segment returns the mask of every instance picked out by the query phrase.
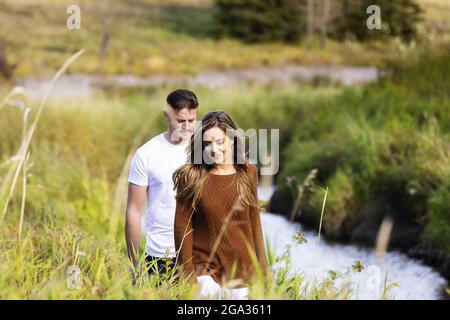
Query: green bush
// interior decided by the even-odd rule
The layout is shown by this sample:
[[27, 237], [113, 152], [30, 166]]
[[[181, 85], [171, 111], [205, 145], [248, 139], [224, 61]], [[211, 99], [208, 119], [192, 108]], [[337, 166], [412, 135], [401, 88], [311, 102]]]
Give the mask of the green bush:
[[450, 254], [450, 181], [448, 181], [439, 187], [428, 201], [428, 222], [424, 233], [424, 237], [430, 239], [438, 247], [445, 250]]
[[[330, 237], [337, 237], [341, 236], [345, 227], [346, 220], [355, 214], [355, 199], [353, 187], [353, 183], [351, 179], [351, 172], [344, 172], [343, 170], [339, 170], [328, 180], [327, 185], [328, 189], [323, 218], [323, 231]], [[315, 208], [316, 215], [320, 216], [325, 194], [325, 192], [316, 192], [313, 196], [313, 208]]]
[[[418, 63], [407, 62], [403, 67], [395, 71], [393, 77], [362, 89], [348, 89], [326, 102], [320, 102], [304, 109], [303, 117], [297, 119], [293, 138], [282, 154], [283, 166], [277, 179], [278, 199], [293, 201], [292, 190], [285, 185], [288, 177], [300, 185], [312, 169], [317, 168], [318, 172], [315, 182], [323, 188], [328, 187], [329, 193], [324, 220], [324, 231], [330, 235], [341, 233], [343, 228], [352, 228], [345, 223], [363, 214], [377, 218], [389, 213], [396, 220], [411, 224], [431, 225], [427, 234], [442, 244], [441, 232], [450, 227], [447, 218], [442, 217], [444, 210], [450, 203], [450, 197], [445, 196], [442, 185], [449, 177], [448, 170], [450, 163], [449, 144], [450, 112], [450, 91], [445, 90], [449, 58], [448, 54], [435, 54], [430, 52], [429, 56], [421, 53], [412, 60]], [[300, 207], [304, 214], [305, 223], [315, 224], [320, 216], [323, 193], [306, 192]], [[426, 71], [429, 78], [423, 77], [420, 71], [426, 64], [431, 70]], [[279, 208], [285, 212], [290, 212], [283, 203]], [[424, 90], [416, 87], [416, 83], [423, 83]], [[333, 223], [327, 227], [327, 219]], [[434, 222], [429, 215], [435, 215]]]

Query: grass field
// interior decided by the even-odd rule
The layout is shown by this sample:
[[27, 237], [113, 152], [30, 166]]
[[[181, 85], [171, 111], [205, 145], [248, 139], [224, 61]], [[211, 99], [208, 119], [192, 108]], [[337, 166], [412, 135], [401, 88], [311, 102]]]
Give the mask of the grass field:
[[[25, 194], [22, 188], [24, 184], [19, 182], [10, 203], [0, 230], [0, 246], [2, 253], [0, 264], [1, 299], [189, 299], [195, 297], [195, 288], [183, 283], [175, 285], [168, 279], [160, 287], [156, 287], [157, 278], [141, 277], [136, 286], [132, 288], [123, 232], [124, 228], [123, 214], [126, 189], [127, 157], [142, 143], [165, 128], [162, 118], [162, 103], [168, 89], [162, 88], [149, 96], [139, 94], [122, 97], [99, 96], [87, 101], [79, 100], [62, 102], [64, 107], [54, 102], [46, 105], [30, 148], [30, 159], [26, 166], [27, 183]], [[320, 282], [306, 281], [302, 274], [288, 276], [290, 265], [288, 252], [276, 257], [269, 245], [269, 261], [283, 265], [272, 276], [273, 280], [265, 283], [261, 278], [252, 285], [251, 298], [258, 299], [348, 299], [352, 293], [349, 287], [334, 286], [336, 280], [347, 276], [334, 274]], [[235, 114], [239, 123], [250, 125], [254, 123], [247, 113], [239, 113], [237, 109], [259, 103], [265, 108], [277, 100], [282, 105], [285, 98], [311, 102], [319, 96], [334, 96], [337, 91], [328, 89], [321, 91], [306, 89], [299, 95], [297, 87], [287, 87], [280, 90], [257, 87], [248, 87], [246, 97], [232, 96], [237, 88], [228, 88], [215, 93], [198, 87], [197, 93], [202, 99], [201, 115], [212, 109], [220, 108]], [[1, 177], [5, 178], [7, 170], [15, 164], [7, 161], [20, 148], [23, 127], [22, 110], [8, 106], [1, 109], [0, 126], [9, 130], [0, 130]], [[81, 287], [75, 290], [70, 288], [71, 275], [67, 273], [71, 265], [79, 266], [82, 279]], [[32, 111], [30, 118], [34, 118], [38, 109], [31, 105]], [[388, 287], [380, 298], [387, 298]], [[19, 217], [24, 203], [23, 220]], [[349, 266], [349, 273], [356, 272]], [[301, 245], [292, 240], [292, 245]]]
[[[86, 100], [54, 101], [46, 105], [30, 147], [30, 157], [25, 166], [27, 179], [24, 191], [22, 177], [18, 182], [1, 227], [0, 244], [3, 254], [0, 262], [1, 298], [192, 298], [194, 293], [187, 285], [173, 288], [170, 282], [154, 291], [154, 281], [131, 289], [123, 234], [124, 226], [123, 216], [126, 193], [126, 179], [129, 157], [138, 146], [166, 128], [161, 115], [164, 98], [169, 88], [163, 87], [149, 94], [137, 93], [124, 96], [101, 94]], [[429, 224], [425, 236], [433, 238], [437, 247], [446, 250], [448, 232], [447, 213], [448, 154], [445, 147], [449, 140], [450, 119], [448, 104], [448, 83], [445, 79], [446, 55], [429, 69], [430, 80], [416, 78], [420, 64], [415, 63], [397, 76], [395, 81], [359, 89], [319, 88], [306, 86], [266, 87], [262, 86], [232, 87], [218, 89], [194, 88], [200, 98], [201, 108], [200, 117], [209, 110], [218, 109], [228, 111], [242, 128], [279, 128], [281, 132], [282, 168], [279, 188], [284, 189], [283, 177], [290, 176], [302, 181], [304, 175], [313, 167], [319, 168], [319, 184], [328, 185], [330, 190], [324, 227], [340, 218], [340, 214], [355, 214], [358, 203], [370, 202], [370, 195], [374, 192], [388, 196], [390, 192], [398, 192], [396, 203], [403, 205], [410, 204], [403, 213], [415, 217], [426, 204]], [[347, 298], [352, 294], [347, 289], [335, 288], [331, 278], [317, 283], [306, 282], [301, 274], [289, 279], [283, 273], [282, 268], [263, 294], [261, 281], [256, 285], [252, 298], [298, 299]], [[15, 165], [14, 156], [20, 148], [23, 132], [23, 109], [6, 105], [1, 110], [0, 129], [0, 175], [5, 179], [7, 170]], [[67, 289], [67, 267], [78, 264], [83, 275], [83, 290]], [[378, 189], [386, 185], [402, 185], [412, 179], [418, 180], [418, 194], [413, 196], [394, 190]], [[322, 195], [318, 192], [312, 207], [320, 213]], [[419, 80], [422, 90], [416, 90], [415, 96], [408, 96]], [[30, 119], [34, 119], [38, 107], [31, 105]], [[19, 94], [15, 100], [26, 102]], [[403, 170], [392, 170], [393, 165]], [[271, 261], [278, 259], [272, 253]], [[245, 89], [246, 95], [238, 94]]]
[[[107, 59], [98, 58], [102, 25], [100, 1], [79, 1], [83, 11], [81, 31], [70, 31], [65, 28], [65, 8], [68, 1], [9, 0], [0, 2], [0, 42], [6, 45], [11, 62], [18, 63], [16, 76], [33, 77], [52, 74], [75, 52], [82, 48], [87, 51], [68, 69], [69, 73], [135, 74], [140, 75], [194, 73], [201, 70], [238, 68], [296, 63], [318, 63], [390, 66], [394, 76], [364, 88], [317, 87], [296, 85], [228, 87], [215, 89], [193, 88], [200, 98], [200, 117], [210, 110], [222, 109], [229, 112], [241, 128], [279, 128], [281, 133], [282, 169], [278, 183], [280, 189], [285, 187], [284, 177], [294, 177], [300, 182], [314, 166], [320, 169], [318, 182], [330, 190], [324, 227], [342, 219], [343, 212], [350, 218], [364, 202], [370, 203], [373, 194], [385, 197], [402, 208], [407, 219], [427, 221], [423, 238], [432, 241], [434, 247], [448, 253], [450, 226], [448, 211], [450, 195], [449, 159], [450, 123], [448, 22], [446, 13], [450, 6], [446, 0], [420, 0], [427, 8], [427, 18], [422, 27], [426, 36], [421, 43], [406, 45], [394, 40], [388, 43], [340, 43], [329, 41], [325, 48], [278, 44], [247, 45], [235, 40], [214, 38], [210, 1], [166, 1], [136, 0], [124, 2], [110, 1], [111, 19], [111, 40]], [[149, 91], [118, 95], [103, 93], [89, 98], [54, 101], [45, 104], [29, 148], [29, 159], [18, 153], [24, 140], [24, 130], [29, 128], [38, 113], [39, 105], [18, 92], [9, 103], [0, 105], [0, 275], [0, 299], [174, 299], [194, 297], [194, 289], [183, 283], [175, 286], [170, 280], [157, 287], [155, 278], [142, 277], [132, 288], [124, 238], [124, 207], [129, 156], [147, 139], [166, 129], [161, 110], [170, 87], [159, 87]], [[267, 284], [258, 278], [251, 288], [251, 298], [268, 299], [347, 299], [351, 294], [348, 288], [337, 287], [335, 274], [319, 282], [306, 281], [301, 273], [290, 278], [286, 273], [289, 269], [289, 254], [280, 257], [269, 251], [270, 262], [285, 262]], [[82, 277], [81, 289], [70, 290], [68, 268], [73, 265], [79, 266]], [[21, 160], [25, 161], [12, 194], [7, 173]], [[320, 216], [323, 194], [311, 195], [312, 212]], [[6, 97], [11, 83], [0, 87], [1, 98]], [[388, 283], [380, 298], [389, 298]], [[349, 266], [349, 272], [358, 272]]]
[[[214, 10], [210, 0], [194, 1], [172, 1], [136, 0], [125, 2], [110, 0], [106, 13], [100, 0], [92, 1], [81, 0], [77, 1], [81, 9], [81, 30], [67, 30], [66, 25], [66, 7], [74, 1], [1, 0], [0, 5], [0, 41], [6, 48], [10, 61], [18, 65], [15, 74], [19, 77], [49, 75], [62, 64], [67, 56], [81, 49], [85, 49], [86, 53], [70, 71], [78, 73], [131, 74], [146, 76], [158, 74], [190, 74], [212, 69], [218, 70], [264, 66], [276, 66], [290, 63], [305, 64], [368, 65], [383, 67], [390, 61], [401, 60], [408, 50], [413, 50], [415, 45], [407, 46], [395, 40], [365, 43], [328, 41], [322, 50], [317, 43], [309, 50], [303, 42], [289, 45], [280, 43], [274, 43], [255, 45], [244, 44], [239, 41], [215, 36]], [[426, 18], [420, 28], [421, 40], [437, 42], [448, 40], [450, 29], [447, 17], [450, 13], [450, 6], [446, 1], [432, 0], [420, 0], [426, 9]], [[109, 18], [110, 40], [106, 57], [99, 58], [102, 35], [103, 22], [106, 14]]]

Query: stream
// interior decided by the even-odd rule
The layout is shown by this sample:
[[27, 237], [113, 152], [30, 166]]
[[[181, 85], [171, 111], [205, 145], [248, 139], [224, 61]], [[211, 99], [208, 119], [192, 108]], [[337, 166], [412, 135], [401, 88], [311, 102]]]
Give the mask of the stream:
[[[321, 82], [327, 84], [333, 84], [347, 86], [363, 85], [376, 80], [386, 72], [373, 67], [339, 66], [319, 66], [286, 65], [277, 67], [254, 68], [230, 70], [217, 70], [203, 71], [195, 75], [183, 75], [179, 76], [163, 75], [150, 75], [146, 78], [133, 75], [103, 75], [77, 74], [63, 75], [54, 85], [50, 99], [88, 98], [96, 91], [105, 89], [109, 90], [133, 88], [151, 88], [165, 85], [174, 86], [198, 86], [212, 89], [226, 86], [252, 84], [266, 85], [273, 84], [285, 85], [295, 83], [314, 83]], [[51, 78], [27, 78], [18, 80], [16, 84], [24, 87], [29, 98], [33, 100], [39, 100], [43, 97], [51, 82]]]
[[[360, 261], [364, 268], [361, 273], [349, 272], [351, 287], [353, 292], [352, 299], [380, 299], [384, 281], [387, 271], [388, 285], [394, 281], [399, 285], [388, 291], [389, 296], [395, 300], [412, 299], [416, 300], [427, 299], [442, 299], [442, 287], [446, 284], [446, 280], [436, 271], [417, 260], [413, 259], [398, 251], [393, 250], [386, 253], [382, 262], [378, 261], [374, 249], [366, 248], [355, 245], [347, 245], [331, 243], [321, 237], [319, 245], [317, 232], [305, 230], [301, 224], [291, 222], [282, 216], [270, 213], [263, 213], [261, 217], [263, 230], [277, 256], [281, 255], [285, 250], [287, 244], [293, 244], [290, 251], [292, 258], [292, 273], [303, 273], [306, 279], [313, 280], [320, 280], [328, 277], [328, 270], [340, 272], [347, 272], [356, 260]], [[267, 188], [259, 187], [258, 192], [259, 199], [268, 200], [273, 191], [273, 187]], [[298, 231], [303, 232], [307, 243], [296, 244], [292, 237]], [[337, 286], [344, 285], [342, 279], [336, 281]]]

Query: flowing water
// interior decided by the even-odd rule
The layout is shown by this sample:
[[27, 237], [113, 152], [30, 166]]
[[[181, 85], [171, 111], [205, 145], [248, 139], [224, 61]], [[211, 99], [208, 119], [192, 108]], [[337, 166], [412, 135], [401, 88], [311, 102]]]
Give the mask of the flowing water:
[[[440, 299], [443, 286], [447, 281], [436, 271], [417, 260], [409, 258], [404, 254], [397, 251], [390, 251], [386, 253], [382, 262], [378, 260], [374, 249], [364, 248], [354, 245], [346, 245], [329, 243], [321, 237], [319, 244], [317, 233], [304, 230], [301, 224], [292, 222], [281, 216], [269, 213], [263, 213], [261, 218], [263, 230], [276, 254], [281, 255], [288, 244], [292, 244], [291, 250], [292, 262], [292, 273], [299, 272], [303, 273], [307, 279], [322, 279], [328, 276], [328, 270], [343, 272], [349, 270], [355, 261], [359, 260], [364, 268], [361, 273], [349, 272], [354, 299], [379, 299], [387, 271], [388, 285], [394, 281], [399, 285], [391, 289], [388, 293], [393, 299]], [[258, 191], [260, 200], [266, 200], [274, 190], [260, 187]], [[298, 231], [302, 231], [307, 241], [306, 243], [296, 244], [292, 237]], [[343, 276], [336, 281], [338, 286], [343, 285]]]
[[[211, 89], [230, 85], [257, 84], [263, 85], [272, 84], [278, 84], [283, 85], [295, 83], [311, 83], [319, 81], [347, 86], [362, 85], [376, 80], [384, 74], [381, 70], [371, 67], [339, 66], [314, 66], [287, 65], [273, 68], [255, 68], [236, 70], [214, 71], [204, 71], [192, 76], [185, 76], [153, 75], [146, 77], [140, 77], [133, 75], [98, 75], [78, 74], [64, 75], [55, 84], [49, 99], [89, 98], [96, 91], [100, 89], [146, 88], [157, 87], [162, 85], [179, 86], [199, 86], [206, 87]], [[50, 78], [38, 79], [19, 79], [17, 85], [23, 86], [26, 90], [29, 98], [33, 100], [41, 100], [50, 85]]]

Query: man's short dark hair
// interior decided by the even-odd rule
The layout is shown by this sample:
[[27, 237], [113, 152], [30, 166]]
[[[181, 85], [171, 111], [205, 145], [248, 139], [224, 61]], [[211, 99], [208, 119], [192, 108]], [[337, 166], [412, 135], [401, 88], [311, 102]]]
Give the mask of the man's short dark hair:
[[189, 110], [198, 108], [198, 101], [196, 96], [192, 91], [185, 89], [177, 89], [168, 95], [166, 100], [168, 105], [169, 105], [177, 112], [184, 108], [188, 108]]

